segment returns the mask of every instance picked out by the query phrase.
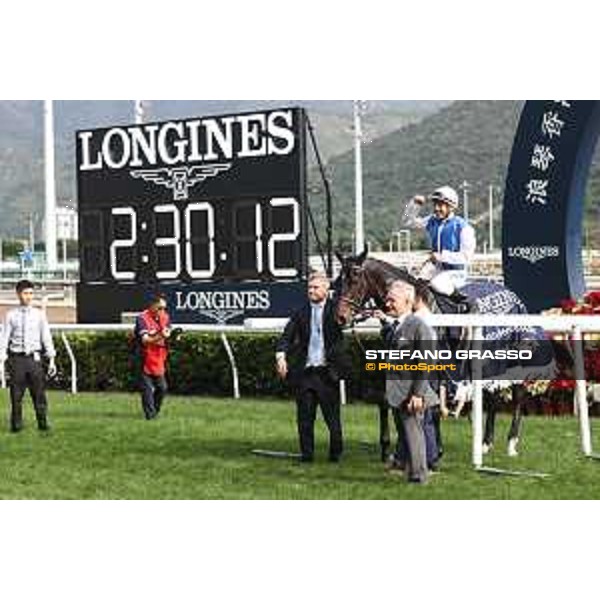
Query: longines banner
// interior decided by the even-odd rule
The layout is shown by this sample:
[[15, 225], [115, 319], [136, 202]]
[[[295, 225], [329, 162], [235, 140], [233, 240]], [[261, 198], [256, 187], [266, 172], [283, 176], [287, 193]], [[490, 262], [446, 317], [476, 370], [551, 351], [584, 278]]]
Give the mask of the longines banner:
[[581, 297], [585, 290], [581, 256], [584, 201], [587, 176], [600, 130], [600, 101], [570, 101], [528, 101], [524, 107], [514, 144], [506, 184], [503, 213], [503, 267], [506, 286], [521, 297], [532, 313], [558, 305], [562, 300]]

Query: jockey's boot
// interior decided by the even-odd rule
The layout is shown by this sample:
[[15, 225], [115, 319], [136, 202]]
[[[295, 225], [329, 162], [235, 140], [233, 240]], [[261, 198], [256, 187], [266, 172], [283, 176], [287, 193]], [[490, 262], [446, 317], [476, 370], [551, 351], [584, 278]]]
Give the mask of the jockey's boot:
[[449, 297], [455, 302], [458, 304], [465, 304], [469, 303], [469, 297], [465, 294], [456, 289]]

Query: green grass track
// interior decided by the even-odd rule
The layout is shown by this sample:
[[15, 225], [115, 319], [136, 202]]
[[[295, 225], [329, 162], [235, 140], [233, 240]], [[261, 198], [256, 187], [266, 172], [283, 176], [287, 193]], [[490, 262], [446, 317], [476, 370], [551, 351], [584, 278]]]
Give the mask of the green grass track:
[[[47, 436], [36, 431], [30, 400], [26, 398], [26, 429], [16, 436], [7, 431], [8, 409], [7, 392], [0, 392], [0, 414], [4, 415], [0, 432], [0, 498], [79, 499], [555, 499], [600, 499], [600, 464], [581, 457], [577, 421], [571, 418], [526, 418], [521, 454], [516, 460], [507, 458], [504, 440], [509, 420], [502, 416], [498, 425], [499, 442], [494, 453], [485, 460], [489, 466], [549, 473], [548, 480], [481, 475], [470, 469], [470, 425], [467, 419], [444, 422], [446, 450], [441, 472], [425, 487], [408, 486], [402, 479], [386, 474], [378, 458], [376, 409], [358, 404], [343, 409], [347, 450], [342, 464], [332, 465], [326, 462], [327, 447], [324, 427], [320, 419], [317, 428], [317, 462], [312, 465], [297, 465], [293, 461], [252, 456], [252, 448], [295, 452], [295, 403], [282, 401], [168, 398], [162, 417], [152, 423], [143, 421], [137, 396], [122, 394], [81, 394], [75, 397], [60, 393], [50, 393], [50, 420], [54, 430]], [[592, 421], [594, 446], [600, 450], [600, 423]]]

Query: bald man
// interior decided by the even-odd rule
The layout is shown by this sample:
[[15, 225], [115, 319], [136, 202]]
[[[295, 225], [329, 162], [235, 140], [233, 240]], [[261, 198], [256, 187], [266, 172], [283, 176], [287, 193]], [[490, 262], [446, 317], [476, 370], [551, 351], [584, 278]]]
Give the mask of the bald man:
[[[400, 435], [404, 437], [399, 446], [407, 447], [408, 455], [404, 457], [406, 474], [409, 483], [425, 484], [428, 478], [428, 468], [424, 422], [425, 413], [427, 409], [439, 403], [439, 399], [426, 375], [421, 372], [415, 372], [404, 377], [396, 374], [388, 375], [386, 383], [386, 399], [392, 409], [396, 423], [401, 424]], [[381, 319], [383, 327], [382, 334], [387, 349], [414, 351], [432, 350], [435, 346], [435, 334], [423, 319], [413, 313], [415, 298], [415, 289], [404, 282], [396, 282], [390, 287], [386, 300], [386, 314], [378, 310], [376, 316]]]

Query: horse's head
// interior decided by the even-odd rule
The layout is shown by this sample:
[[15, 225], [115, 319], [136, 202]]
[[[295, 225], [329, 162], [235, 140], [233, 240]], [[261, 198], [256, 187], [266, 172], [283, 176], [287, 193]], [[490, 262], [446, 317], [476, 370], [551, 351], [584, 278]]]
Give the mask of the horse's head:
[[365, 263], [368, 253], [366, 249], [364, 252], [357, 256], [344, 257], [337, 252], [336, 255], [341, 264], [341, 269], [339, 277], [334, 286], [337, 297], [337, 304], [336, 317], [338, 324], [345, 326], [352, 323], [357, 312], [359, 312], [366, 302], [371, 296], [372, 292]]

